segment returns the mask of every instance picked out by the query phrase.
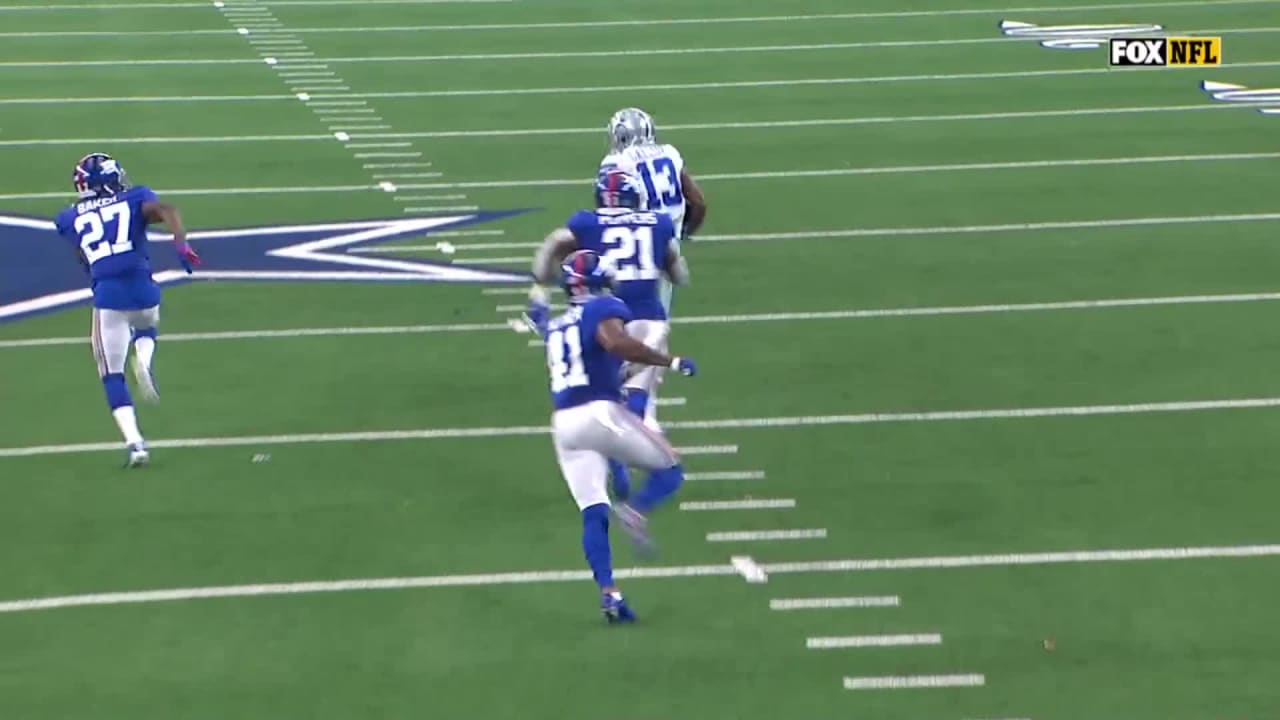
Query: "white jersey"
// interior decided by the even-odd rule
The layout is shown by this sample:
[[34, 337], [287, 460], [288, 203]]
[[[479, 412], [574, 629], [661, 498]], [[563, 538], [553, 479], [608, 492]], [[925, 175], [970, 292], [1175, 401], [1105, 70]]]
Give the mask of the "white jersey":
[[649, 210], [666, 214], [673, 220], [678, 239], [681, 235], [686, 208], [686, 199], [681, 179], [684, 169], [683, 157], [674, 146], [666, 144], [643, 144], [631, 146], [609, 154], [601, 162], [601, 167], [613, 165], [642, 179], [648, 195]]

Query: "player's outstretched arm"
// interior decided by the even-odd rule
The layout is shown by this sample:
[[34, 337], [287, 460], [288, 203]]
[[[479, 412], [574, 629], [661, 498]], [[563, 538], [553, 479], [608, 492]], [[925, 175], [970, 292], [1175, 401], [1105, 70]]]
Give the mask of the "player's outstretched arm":
[[620, 318], [610, 318], [598, 324], [597, 331], [597, 340], [606, 351], [630, 363], [670, 368], [690, 377], [696, 373], [696, 366], [690, 359], [670, 356], [653, 349], [628, 335]]
[[680, 178], [687, 205], [687, 209], [683, 222], [682, 237], [688, 238], [698, 231], [705, 220], [707, 212], [707, 203], [705, 195], [695, 180], [686, 170], [682, 169]]
[[189, 245], [187, 241], [187, 232], [179, 210], [174, 205], [164, 202], [152, 200], [143, 204], [142, 208], [144, 215], [149, 222], [156, 223], [161, 223], [168, 227], [173, 234], [174, 245], [185, 269], [190, 273], [192, 265], [200, 265], [200, 259], [198, 255]]
[[561, 227], [553, 231], [545, 238], [542, 246], [538, 251], [533, 261], [532, 272], [537, 282], [544, 285], [549, 285], [555, 283], [558, 275], [558, 268], [565, 257], [577, 248], [577, 242], [572, 232], [566, 227]]
[[172, 232], [175, 243], [185, 243], [187, 239], [187, 233], [180, 212], [174, 205], [159, 201], [149, 201], [142, 205], [143, 212], [147, 220], [152, 223], [162, 223]]

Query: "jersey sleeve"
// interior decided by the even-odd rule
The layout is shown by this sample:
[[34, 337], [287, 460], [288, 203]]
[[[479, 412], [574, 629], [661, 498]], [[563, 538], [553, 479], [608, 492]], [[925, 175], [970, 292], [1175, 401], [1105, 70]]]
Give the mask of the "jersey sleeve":
[[565, 225], [573, 234], [577, 238], [581, 238], [587, 228], [592, 227], [596, 224], [595, 215], [583, 210], [579, 210], [569, 217]]
[[607, 296], [599, 299], [595, 304], [597, 308], [595, 321], [598, 323], [609, 319], [616, 318], [620, 319], [624, 324], [630, 322], [634, 319], [632, 312], [622, 300], [616, 297], [611, 296]]
[[60, 236], [68, 239], [72, 238], [72, 216], [70, 210], [63, 210], [56, 215], [54, 222], [56, 231]]
[[674, 164], [678, 174], [684, 171], [685, 167], [685, 162], [681, 154], [675, 146], [671, 145], [664, 145], [664, 153]]
[[151, 222], [144, 217], [140, 209], [145, 203], [158, 201], [158, 197], [154, 191], [148, 186], [135, 186], [132, 190], [130, 198], [130, 204], [147, 225]]

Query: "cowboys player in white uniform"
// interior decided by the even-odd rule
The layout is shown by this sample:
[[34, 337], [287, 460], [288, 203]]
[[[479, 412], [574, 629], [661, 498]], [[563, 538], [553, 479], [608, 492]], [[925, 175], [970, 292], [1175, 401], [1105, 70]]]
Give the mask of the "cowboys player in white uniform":
[[[642, 180], [647, 194], [648, 210], [669, 215], [676, 229], [677, 253], [681, 241], [692, 237], [705, 220], [707, 205], [701, 189], [687, 170], [683, 156], [673, 145], [657, 143], [653, 119], [643, 110], [632, 107], [617, 111], [608, 123], [609, 153], [601, 160], [601, 168], [613, 166]], [[654, 369], [650, 377], [642, 377], [634, 381], [648, 385], [649, 398], [644, 417], [646, 424], [656, 429], [656, 389], [661, 380], [661, 369]], [[663, 304], [670, 315], [673, 285], [664, 279], [661, 284]]]

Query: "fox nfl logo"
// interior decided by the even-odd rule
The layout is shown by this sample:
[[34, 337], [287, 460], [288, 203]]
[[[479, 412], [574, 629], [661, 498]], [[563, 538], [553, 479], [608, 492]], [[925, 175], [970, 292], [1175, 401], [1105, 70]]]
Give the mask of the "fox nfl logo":
[[1170, 37], [1166, 38], [1110, 38], [1110, 66], [1141, 66], [1154, 67], [1177, 66], [1216, 66], [1221, 64], [1222, 41], [1220, 37]]

